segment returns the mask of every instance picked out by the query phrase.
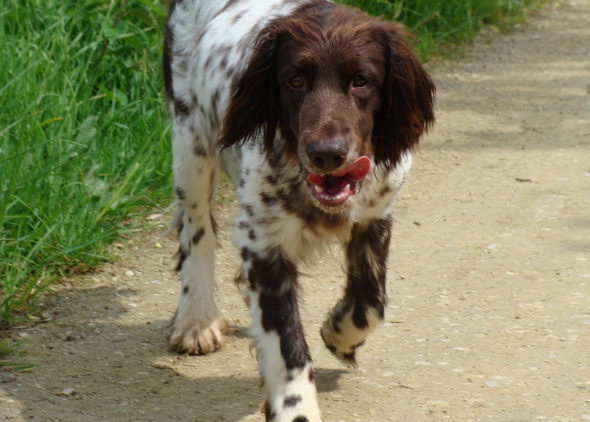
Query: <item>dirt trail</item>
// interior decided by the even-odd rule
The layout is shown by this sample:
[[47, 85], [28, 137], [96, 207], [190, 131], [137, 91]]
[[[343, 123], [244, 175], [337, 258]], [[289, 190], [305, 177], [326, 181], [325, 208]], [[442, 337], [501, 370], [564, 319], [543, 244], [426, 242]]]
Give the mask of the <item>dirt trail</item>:
[[[358, 353], [359, 370], [342, 367], [323, 346], [318, 331], [325, 314], [339, 296], [343, 285], [338, 252], [326, 256], [316, 267], [306, 269], [301, 300], [307, 337], [315, 360], [320, 403], [325, 421], [552, 421], [590, 421], [590, 0], [576, 0], [549, 7], [511, 36], [483, 35], [460, 61], [439, 65], [432, 72], [438, 87], [438, 122], [434, 131], [423, 142], [408, 183], [397, 203], [389, 273], [390, 300], [385, 323]], [[231, 280], [239, 259], [227, 239], [233, 203], [220, 207], [224, 222], [218, 259], [218, 300], [233, 330], [222, 351], [203, 357], [173, 356], [164, 339], [165, 328], [175, 309], [179, 284], [172, 271], [175, 243], [149, 232], [123, 247], [124, 260], [44, 300], [53, 320], [15, 330], [29, 353], [22, 360], [40, 365], [31, 373], [0, 372], [0, 417], [7, 420], [112, 421], [262, 421], [256, 361], [249, 349], [247, 312]]]

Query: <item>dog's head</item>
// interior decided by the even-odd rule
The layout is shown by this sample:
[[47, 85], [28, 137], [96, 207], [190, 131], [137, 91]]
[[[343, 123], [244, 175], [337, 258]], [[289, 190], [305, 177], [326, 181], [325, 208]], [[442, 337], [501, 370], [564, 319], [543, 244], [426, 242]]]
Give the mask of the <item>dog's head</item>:
[[298, 157], [314, 203], [326, 211], [342, 209], [358, 191], [373, 162], [392, 169], [405, 152], [413, 149], [422, 134], [434, 121], [433, 107], [434, 85], [407, 43], [404, 26], [374, 19], [347, 7], [315, 2], [302, 7], [291, 16], [274, 19], [260, 32], [247, 68], [239, 80], [229, 106], [219, 144], [225, 147], [261, 138], [267, 156], [273, 154], [278, 129], [285, 140], [282, 153]]

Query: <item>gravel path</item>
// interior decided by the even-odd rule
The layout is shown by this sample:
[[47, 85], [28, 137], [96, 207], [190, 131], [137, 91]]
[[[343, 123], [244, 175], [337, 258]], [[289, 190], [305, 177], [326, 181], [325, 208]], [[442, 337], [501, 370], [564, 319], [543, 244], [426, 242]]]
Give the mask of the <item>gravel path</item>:
[[[590, 0], [555, 3], [511, 35], [483, 34], [461, 59], [431, 68], [438, 90], [438, 121], [434, 131], [424, 140], [408, 182], [397, 203], [389, 272], [389, 305], [385, 323], [358, 352], [359, 370], [342, 367], [323, 346], [318, 331], [327, 311], [340, 295], [343, 285], [339, 251], [327, 255], [315, 266], [304, 270], [302, 302], [305, 327], [316, 365], [320, 405], [325, 421], [582, 421], [590, 419]], [[40, 365], [29, 373], [0, 372], [0, 418], [18, 421], [263, 421], [256, 363], [247, 338], [248, 314], [232, 281], [239, 257], [228, 242], [228, 224], [234, 205], [228, 192], [219, 211], [224, 223], [218, 262], [218, 300], [233, 330], [222, 351], [203, 357], [174, 356], [167, 348], [164, 330], [175, 309], [179, 284], [173, 269], [174, 242], [148, 232], [119, 246], [122, 260], [101, 272], [64, 284], [59, 292], [44, 299], [44, 322], [14, 330], [28, 353], [20, 360]]]

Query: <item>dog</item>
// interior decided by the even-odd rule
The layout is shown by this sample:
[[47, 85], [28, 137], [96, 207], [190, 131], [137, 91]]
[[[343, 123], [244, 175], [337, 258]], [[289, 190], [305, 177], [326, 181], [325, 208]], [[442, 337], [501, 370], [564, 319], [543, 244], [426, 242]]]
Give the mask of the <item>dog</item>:
[[332, 308], [320, 332], [326, 346], [340, 361], [356, 366], [355, 351], [383, 319], [386, 305], [386, 268], [392, 225], [392, 201], [404, 183], [411, 164], [411, 152], [434, 122], [434, 84], [411, 49], [404, 26], [373, 18], [348, 7], [321, 0], [172, 0], [166, 25], [163, 60], [165, 89], [171, 122], [175, 194], [178, 205], [180, 296], [169, 339], [171, 348], [180, 353], [205, 354], [220, 348], [226, 327], [214, 299], [214, 269], [217, 226], [213, 214], [216, 181], [221, 167], [235, 185], [241, 210], [235, 220], [232, 241], [241, 253], [242, 265], [236, 280], [246, 286], [253, 338], [264, 388], [266, 421], [320, 422], [311, 356], [304, 334], [297, 302], [298, 264], [316, 255], [331, 242], [338, 240], [345, 250], [347, 282], [343, 298]]

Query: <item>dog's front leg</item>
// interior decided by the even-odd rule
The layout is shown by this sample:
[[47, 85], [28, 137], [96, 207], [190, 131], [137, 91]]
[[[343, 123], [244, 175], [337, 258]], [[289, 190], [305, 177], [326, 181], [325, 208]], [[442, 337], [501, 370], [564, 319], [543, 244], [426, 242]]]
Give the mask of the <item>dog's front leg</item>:
[[322, 337], [327, 347], [336, 357], [352, 366], [356, 366], [355, 351], [383, 319], [387, 300], [386, 287], [386, 267], [390, 241], [392, 222], [392, 218], [388, 215], [382, 218], [372, 220], [367, 224], [354, 224], [350, 241], [346, 247], [346, 258], [348, 271], [345, 295], [331, 311], [321, 330]]
[[252, 322], [251, 332], [255, 343], [266, 397], [265, 410], [266, 420], [274, 422], [317, 422], [321, 421], [317, 400], [311, 356], [304, 335], [298, 308], [296, 287], [297, 271], [295, 264], [286, 257], [278, 247], [269, 248], [262, 252], [255, 252], [245, 247], [241, 249], [243, 261], [243, 273], [248, 282], [249, 305]]

